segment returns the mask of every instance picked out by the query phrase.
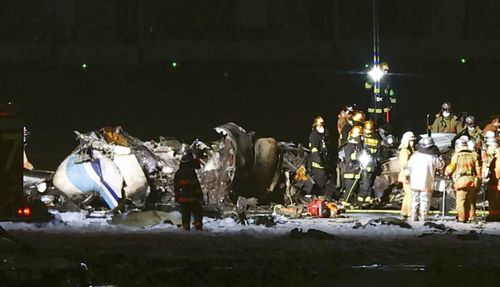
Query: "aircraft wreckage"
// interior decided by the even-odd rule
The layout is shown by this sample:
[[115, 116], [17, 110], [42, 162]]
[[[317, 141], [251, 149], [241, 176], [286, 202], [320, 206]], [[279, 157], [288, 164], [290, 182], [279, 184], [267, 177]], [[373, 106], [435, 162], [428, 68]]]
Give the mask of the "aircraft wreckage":
[[[157, 140], [143, 141], [130, 135], [120, 127], [106, 127], [86, 133], [75, 132], [80, 144], [64, 159], [55, 172], [26, 171], [24, 178], [24, 189], [27, 196], [38, 197], [46, 204], [62, 211], [84, 209], [119, 210], [160, 210], [167, 206], [174, 207], [173, 184], [173, 177], [179, 165], [182, 153], [187, 149], [192, 150], [201, 167], [197, 172], [204, 194], [204, 203], [219, 210], [238, 209], [241, 204], [245, 206], [253, 204], [255, 200], [245, 200], [254, 197], [259, 205], [272, 206], [304, 206], [305, 191], [313, 185], [313, 179], [307, 174], [306, 164], [309, 151], [301, 145], [290, 142], [279, 142], [273, 138], [254, 138], [254, 133], [246, 130], [234, 123], [227, 123], [214, 128], [221, 138], [207, 144], [197, 139], [191, 145], [181, 144], [178, 140], [161, 137]], [[374, 187], [375, 191], [383, 195], [379, 206], [390, 206], [398, 208], [402, 200], [402, 189], [398, 188], [397, 178], [400, 168], [396, 157], [392, 157], [382, 164], [382, 173], [377, 177]], [[300, 213], [302, 208], [295, 208], [292, 212]]]
[[219, 208], [232, 207], [237, 203], [238, 198], [256, 198], [259, 204], [294, 202], [292, 197], [305, 182], [312, 184], [312, 180], [305, 171], [304, 164], [308, 150], [299, 144], [279, 142], [272, 138], [262, 138], [254, 139], [254, 134], [233, 123], [228, 123], [214, 128], [221, 138], [208, 144], [198, 140], [189, 145], [163, 138], [158, 140], [144, 141], [130, 135], [120, 127], [107, 127], [86, 133], [75, 132], [80, 144], [64, 159], [55, 172], [46, 172], [26, 171], [24, 178], [24, 191], [32, 196], [39, 195], [46, 204], [65, 209], [90, 207], [99, 204], [110, 209], [121, 208], [126, 204], [145, 209], [155, 209], [162, 205], [173, 203], [173, 177], [178, 168], [181, 156], [185, 149], [191, 149], [200, 163], [201, 168], [197, 172], [204, 194], [205, 203]]

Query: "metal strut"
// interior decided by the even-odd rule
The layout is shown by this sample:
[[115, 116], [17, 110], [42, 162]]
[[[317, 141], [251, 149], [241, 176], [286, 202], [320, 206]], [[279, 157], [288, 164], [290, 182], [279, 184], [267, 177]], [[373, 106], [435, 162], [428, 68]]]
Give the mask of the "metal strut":
[[[379, 31], [379, 17], [378, 4], [378, 0], [373, 0], [372, 10], [373, 42], [373, 68], [380, 68], [380, 54]], [[381, 89], [380, 80], [375, 80], [373, 84], [374, 84], [373, 93], [373, 106], [375, 110], [383, 108], [382, 107], [380, 99], [381, 93]], [[378, 116], [375, 116], [375, 121], [378, 126]]]

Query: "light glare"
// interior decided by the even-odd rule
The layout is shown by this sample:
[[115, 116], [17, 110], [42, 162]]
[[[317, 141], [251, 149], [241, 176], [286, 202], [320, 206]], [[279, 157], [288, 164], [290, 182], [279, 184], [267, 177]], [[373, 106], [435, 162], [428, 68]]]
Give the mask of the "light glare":
[[372, 80], [376, 82], [380, 81], [384, 74], [384, 71], [381, 70], [379, 66], [374, 66], [368, 73], [368, 74]]

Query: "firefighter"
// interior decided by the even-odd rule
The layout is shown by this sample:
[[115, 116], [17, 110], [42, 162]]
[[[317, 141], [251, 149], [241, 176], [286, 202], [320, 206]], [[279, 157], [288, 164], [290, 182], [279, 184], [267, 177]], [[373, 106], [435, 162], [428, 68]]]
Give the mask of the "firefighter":
[[203, 196], [201, 186], [196, 173], [196, 169], [200, 166], [194, 158], [192, 151], [189, 149], [183, 153], [179, 167], [174, 176], [174, 183], [175, 201], [180, 204], [182, 219], [182, 228], [186, 230], [190, 230], [191, 224], [191, 214], [193, 217], [193, 224], [196, 230], [202, 230], [203, 209], [201, 203]]
[[422, 221], [427, 220], [433, 189], [434, 179], [436, 171], [444, 166], [444, 162], [438, 157], [434, 149], [435, 145], [432, 137], [424, 137], [419, 143], [417, 147], [417, 151], [413, 153], [407, 165], [409, 177], [409, 182], [412, 193], [411, 220], [416, 222], [419, 218]]
[[493, 131], [497, 138], [497, 140], [499, 140], [500, 132], [500, 116], [494, 116], [491, 121], [491, 122], [486, 125], [483, 130], [484, 135], [487, 135], [485, 134], [489, 131]]
[[345, 124], [342, 129], [339, 138], [339, 148], [343, 147], [347, 142], [348, 140], [349, 134], [353, 126], [363, 126], [365, 121], [365, 114], [361, 111], [355, 111]]
[[474, 221], [476, 214], [476, 207], [477, 193], [480, 186], [480, 182], [481, 170], [478, 158], [476, 154], [468, 149], [467, 144], [464, 140], [460, 139], [455, 142], [455, 152], [452, 157], [450, 162], [445, 170], [445, 175], [452, 177], [456, 196], [456, 206], [458, 214], [458, 221], [461, 222]]
[[[386, 76], [385, 78], [378, 81], [376, 86], [374, 79], [370, 79], [369, 81], [365, 82], [365, 89], [369, 90], [373, 90], [374, 97], [372, 101], [372, 106], [368, 108], [368, 112], [371, 116], [380, 125], [384, 124], [384, 123], [388, 124], [390, 120], [390, 113], [397, 101], [396, 95], [390, 84], [390, 83]], [[389, 64], [383, 61], [380, 65], [380, 70], [383, 75], [387, 75], [389, 70]], [[387, 116], [383, 117], [384, 113]]]
[[483, 164], [482, 169], [483, 173], [482, 178], [483, 178], [483, 182], [486, 186], [487, 197], [489, 205], [488, 209], [489, 213], [486, 219], [488, 221], [500, 221], [500, 180], [499, 182], [500, 174], [500, 148], [496, 138], [490, 138], [485, 141], [485, 146], [483, 150], [482, 163]]
[[311, 154], [310, 159], [310, 174], [319, 190], [315, 195], [324, 195], [330, 197], [332, 196], [329, 194], [325, 194], [325, 189], [328, 179], [328, 175], [327, 170], [329, 166], [328, 150], [327, 139], [327, 132], [325, 128], [325, 121], [321, 116], [317, 116], [313, 121], [312, 130], [309, 136], [309, 146]]
[[337, 117], [338, 117], [337, 124], [337, 131], [339, 135], [339, 145], [340, 143], [340, 136], [342, 132], [343, 128], [351, 117], [352, 117], [353, 114], [356, 106], [355, 104], [352, 105], [343, 107]]
[[469, 140], [473, 141], [476, 148], [479, 150], [481, 149], [483, 141], [483, 132], [479, 127], [476, 122], [475, 117], [471, 115], [470, 115], [465, 118], [463, 130], [459, 133], [456, 136], [452, 142], [454, 145], [454, 141], [458, 138], [462, 136], [467, 136]]
[[401, 170], [398, 176], [398, 181], [402, 183], [404, 192], [403, 202], [401, 208], [401, 214], [404, 218], [411, 216], [411, 212], [412, 194], [410, 186], [407, 178], [408, 172], [407, 166], [410, 158], [414, 151], [414, 145], [416, 138], [412, 131], [409, 131], [403, 134], [399, 148], [399, 161], [401, 166]]
[[486, 131], [484, 135], [484, 142], [497, 142], [498, 144], [499, 139], [497, 137], [495, 132], [493, 131]]
[[[345, 187], [345, 185], [343, 176], [345, 168], [345, 152], [344, 147], [347, 143], [348, 137], [351, 130], [353, 126], [363, 126], [365, 119], [365, 115], [362, 111], [354, 110], [351, 115], [344, 124], [339, 134], [338, 151], [338, 158], [336, 174], [337, 174], [337, 187], [338, 185], [342, 191]], [[353, 109], [355, 108], [353, 105]]]
[[345, 190], [342, 196], [342, 200], [343, 204], [347, 206], [351, 204], [352, 198], [357, 198], [359, 190], [359, 183], [361, 171], [361, 167], [359, 159], [363, 148], [362, 141], [363, 127], [359, 126], [353, 126], [350, 132], [348, 137], [348, 141], [344, 148], [345, 152], [345, 168], [343, 176], [345, 186]]
[[445, 101], [442, 106], [440, 113], [436, 114], [436, 118], [431, 127], [430, 128], [431, 132], [438, 133], [458, 133], [462, 131], [462, 127], [460, 119], [455, 115], [453, 113], [451, 103]]
[[378, 158], [380, 158], [380, 150], [381, 142], [380, 138], [376, 135], [375, 130], [375, 123], [371, 120], [369, 120], [364, 123], [362, 142], [363, 150], [367, 153], [368, 157], [366, 158], [367, 162], [363, 172], [361, 173], [359, 193], [357, 199], [359, 205], [371, 203], [372, 199], [373, 191], [373, 184], [379, 168], [378, 163]]

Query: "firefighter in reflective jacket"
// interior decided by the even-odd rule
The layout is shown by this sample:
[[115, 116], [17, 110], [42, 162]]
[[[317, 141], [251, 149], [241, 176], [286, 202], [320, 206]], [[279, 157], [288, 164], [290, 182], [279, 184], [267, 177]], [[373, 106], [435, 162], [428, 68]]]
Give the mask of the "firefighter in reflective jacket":
[[[389, 124], [389, 114], [397, 102], [396, 94], [394, 90], [391, 86], [388, 78], [386, 76], [378, 82], [378, 85], [376, 85], [372, 78], [371, 80], [365, 82], [365, 89], [369, 90], [373, 90], [374, 98], [373, 98], [371, 106], [367, 109], [368, 113], [372, 119], [376, 119], [377, 123], [381, 125], [385, 123]], [[379, 65], [381, 70], [384, 75], [387, 75], [389, 70], [389, 66], [387, 62], [383, 62]], [[383, 114], [387, 115], [384, 120]]]
[[483, 183], [486, 184], [487, 194], [488, 204], [489, 202], [487, 221], [500, 221], [500, 150], [497, 140], [493, 137], [494, 138], [488, 138], [485, 143], [485, 147], [482, 154], [482, 159]]
[[309, 136], [309, 146], [311, 154], [310, 162], [311, 170], [311, 175], [315, 182], [317, 186], [320, 190], [315, 195], [323, 195], [327, 183], [328, 177], [326, 169], [328, 164], [328, 149], [326, 136], [325, 123], [322, 117], [318, 116], [313, 120], [312, 130]]
[[357, 198], [358, 204], [371, 203], [372, 199], [373, 190], [373, 186], [378, 170], [378, 160], [380, 151], [381, 141], [375, 132], [375, 125], [373, 121], [367, 120], [364, 125], [362, 142], [364, 151], [366, 151], [368, 156], [367, 160], [368, 160], [367, 164], [364, 170], [361, 174], [360, 183], [360, 188], [359, 193]]
[[436, 114], [435, 120], [430, 128], [431, 132], [436, 133], [458, 133], [462, 131], [462, 127], [460, 119], [455, 115], [453, 113], [451, 103], [445, 102], [442, 106], [440, 113]]
[[345, 165], [344, 176], [345, 190], [342, 199], [344, 205], [350, 205], [352, 198], [357, 198], [359, 190], [359, 186], [360, 174], [361, 169], [359, 159], [360, 154], [363, 148], [362, 141], [361, 137], [363, 133], [363, 128], [360, 126], [353, 126], [349, 134], [348, 141], [344, 148], [345, 152]]
[[203, 196], [202, 191], [195, 169], [199, 167], [194, 158], [192, 152], [189, 150], [184, 152], [178, 169], [174, 177], [174, 183], [175, 201], [180, 204], [182, 217], [182, 227], [186, 230], [190, 230], [191, 222], [191, 214], [194, 220], [193, 223], [194, 227], [198, 230], [202, 229], [203, 212], [201, 203]]
[[343, 126], [339, 136], [339, 149], [346, 144], [348, 140], [349, 134], [353, 126], [363, 126], [365, 121], [365, 114], [361, 111], [354, 111], [352, 115]]
[[458, 216], [458, 221], [463, 222], [471, 221], [475, 220], [476, 212], [476, 205], [477, 195], [480, 185], [481, 170], [477, 154], [468, 150], [467, 142], [459, 138], [455, 143], [455, 152], [452, 157], [450, 164], [446, 167], [445, 174], [452, 177], [456, 194], [456, 205]]

